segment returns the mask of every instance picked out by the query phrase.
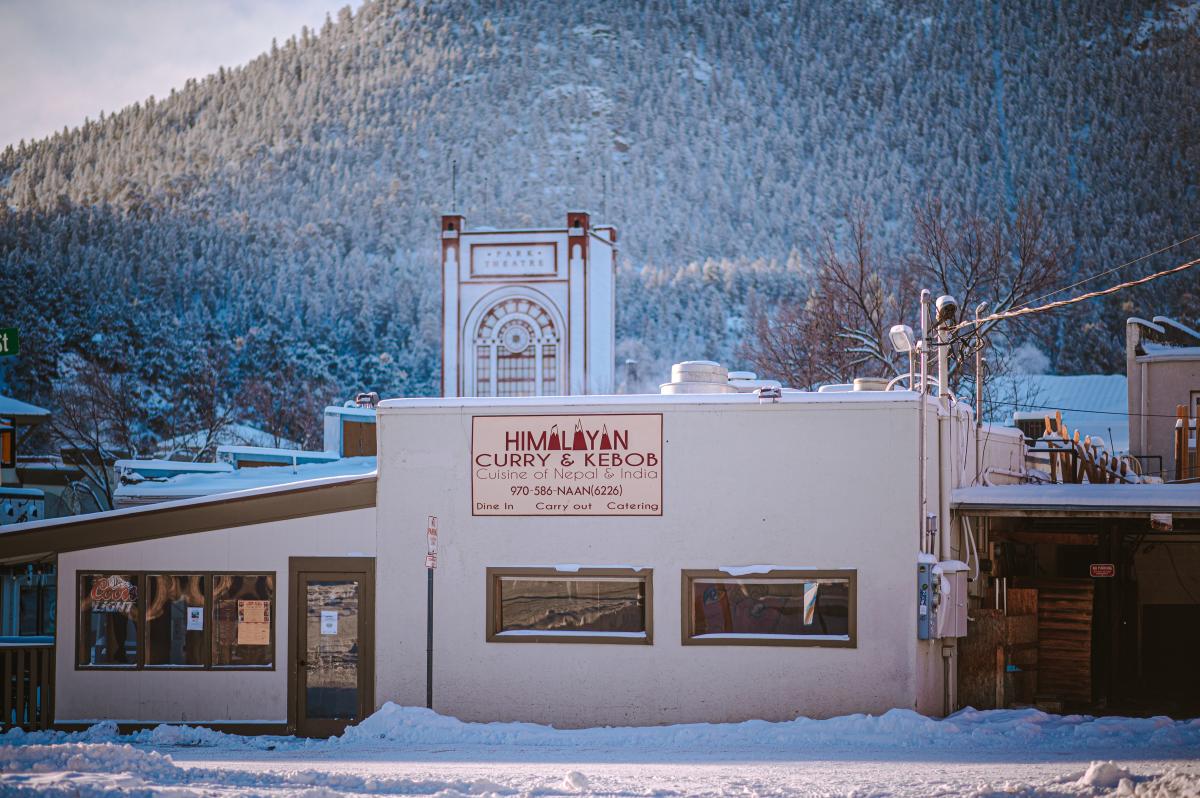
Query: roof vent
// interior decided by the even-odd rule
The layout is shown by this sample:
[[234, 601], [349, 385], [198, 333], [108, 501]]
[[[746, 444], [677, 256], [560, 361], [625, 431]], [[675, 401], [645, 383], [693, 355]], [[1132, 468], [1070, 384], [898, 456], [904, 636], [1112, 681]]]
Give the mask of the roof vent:
[[884, 378], [870, 377], [861, 377], [853, 379], [853, 391], [883, 391], [887, 390], [888, 380]]
[[660, 385], [660, 394], [703, 394], [736, 393], [737, 389], [729, 384], [729, 374], [726, 368], [714, 361], [686, 361], [672, 365], [671, 382]]

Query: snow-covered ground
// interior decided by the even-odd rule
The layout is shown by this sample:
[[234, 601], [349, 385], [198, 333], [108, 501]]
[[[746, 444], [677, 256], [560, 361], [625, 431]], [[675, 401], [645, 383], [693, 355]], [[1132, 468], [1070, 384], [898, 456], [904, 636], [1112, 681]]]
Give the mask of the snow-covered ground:
[[898, 709], [877, 717], [858, 715], [819, 721], [804, 719], [783, 723], [753, 721], [739, 724], [561, 730], [527, 724], [467, 724], [423, 710], [389, 705], [341, 737], [322, 742], [284, 737], [238, 737], [205, 730], [166, 726], [121, 737], [110, 723], [77, 733], [9, 733], [0, 738], [0, 796], [302, 796], [316, 798], [333, 794], [476, 796], [620, 795], [625, 796], [730, 795], [977, 796], [1200, 796], [1200, 721], [1048, 715], [1034, 710], [979, 712], [969, 709], [940, 722]]

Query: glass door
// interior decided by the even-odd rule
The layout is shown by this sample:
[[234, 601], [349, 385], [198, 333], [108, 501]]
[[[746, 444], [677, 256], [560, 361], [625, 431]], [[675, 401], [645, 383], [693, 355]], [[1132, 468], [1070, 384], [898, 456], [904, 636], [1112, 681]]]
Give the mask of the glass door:
[[368, 571], [298, 570], [294, 572], [292, 593], [294, 597], [291, 686], [294, 728], [297, 734], [311, 736], [328, 736], [341, 733], [346, 726], [358, 722], [372, 710], [373, 646], [372, 572]]

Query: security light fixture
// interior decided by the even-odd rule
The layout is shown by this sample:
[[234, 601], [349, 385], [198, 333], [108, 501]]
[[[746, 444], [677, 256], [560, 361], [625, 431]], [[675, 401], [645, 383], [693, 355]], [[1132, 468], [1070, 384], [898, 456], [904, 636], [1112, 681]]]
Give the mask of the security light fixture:
[[959, 308], [958, 301], [951, 295], [942, 295], [936, 299], [935, 304], [936, 311], [935, 322], [935, 327], [939, 327], [946, 323], [953, 322], [957, 316]]
[[909, 325], [899, 324], [891, 327], [889, 331], [889, 336], [893, 346], [897, 352], [911, 352], [915, 347], [915, 340], [913, 330]]

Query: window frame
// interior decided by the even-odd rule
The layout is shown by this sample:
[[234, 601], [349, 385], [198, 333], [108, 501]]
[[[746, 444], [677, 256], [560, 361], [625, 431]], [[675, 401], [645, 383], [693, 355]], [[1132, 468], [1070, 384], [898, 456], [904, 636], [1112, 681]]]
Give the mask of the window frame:
[[17, 427], [14, 421], [10, 421], [6, 418], [0, 418], [0, 468], [15, 468], [17, 460]]
[[[527, 567], [486, 567], [486, 582], [485, 641], [491, 643], [551, 643], [653, 645], [653, 569], [648, 567], [640, 568], [582, 568], [567, 571], [550, 566], [531, 566]], [[501, 607], [498, 597], [500, 578], [513, 577], [554, 578], [565, 580], [581, 580], [590, 577], [621, 577], [642, 580], [644, 585], [644, 631], [641, 635], [612, 633], [561, 632], [557, 633], [509, 635], [499, 632]]]
[[[687, 646], [763, 646], [857, 648], [857, 569], [774, 569], [757, 573], [734, 574], [718, 569], [681, 569], [681, 644]], [[801, 582], [814, 579], [844, 579], [848, 582], [847, 640], [834, 640], [805, 636], [745, 637], [699, 637], [695, 635], [692, 596], [693, 581], [710, 579], [735, 580], [771, 580], [783, 582]]]
[[[75, 653], [74, 670], [79, 671], [141, 671], [193, 673], [199, 671], [213, 672], [240, 671], [270, 672], [278, 668], [277, 624], [279, 584], [278, 573], [273, 570], [212, 571], [208, 570], [159, 568], [155, 569], [111, 569], [81, 569], [76, 571], [76, 590], [74, 607], [75, 625]], [[222, 576], [270, 576], [273, 581], [271, 602], [270, 665], [213, 665], [213, 623], [215, 578]], [[196, 575], [205, 578], [204, 643], [204, 663], [195, 665], [150, 664], [146, 663], [148, 635], [146, 611], [148, 576], [177, 576]], [[137, 617], [137, 658], [133, 664], [88, 664], [84, 662], [83, 612], [81, 607], [85, 577], [105, 576], [119, 574], [135, 577], [138, 594], [135, 609]]]

